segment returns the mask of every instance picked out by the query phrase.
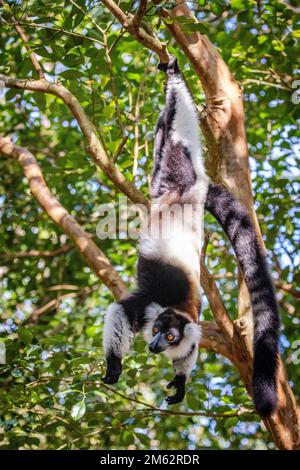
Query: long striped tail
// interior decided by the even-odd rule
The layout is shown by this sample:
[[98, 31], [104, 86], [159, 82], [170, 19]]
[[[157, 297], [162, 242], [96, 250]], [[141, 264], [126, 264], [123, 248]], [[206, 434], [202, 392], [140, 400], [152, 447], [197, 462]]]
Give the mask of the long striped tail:
[[278, 400], [276, 387], [278, 366], [278, 339], [280, 323], [279, 314], [275, 296], [274, 288], [264, 252], [258, 240], [246, 208], [239, 202], [232, 195], [224, 186], [216, 184], [209, 184], [205, 208], [216, 218], [228, 237], [234, 249], [249, 292], [252, 307], [254, 326], [254, 357], [252, 382], [253, 386], [253, 398], [256, 409], [261, 416], [268, 416], [276, 409]]

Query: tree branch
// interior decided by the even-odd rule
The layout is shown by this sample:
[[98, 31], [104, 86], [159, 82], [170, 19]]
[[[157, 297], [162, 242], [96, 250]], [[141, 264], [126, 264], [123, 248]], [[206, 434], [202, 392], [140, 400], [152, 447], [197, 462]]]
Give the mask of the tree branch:
[[148, 0], [140, 0], [139, 6], [136, 13], [135, 14], [132, 19], [132, 23], [134, 26], [134, 27], [138, 28], [140, 25], [144, 15], [146, 14]]
[[221, 355], [227, 358], [232, 362], [235, 363], [235, 353], [233, 344], [224, 333], [222, 329], [218, 325], [211, 321], [204, 321], [199, 322], [202, 330], [202, 335], [199, 346], [201, 348], [203, 348]]
[[64, 254], [73, 249], [73, 245], [68, 245], [66, 244], [61, 247], [51, 251], [52, 250], [46, 250], [42, 251], [38, 250], [32, 250], [25, 252], [7, 252], [0, 254], [0, 258], [1, 257], [12, 259], [18, 259], [35, 257], [40, 258], [50, 258], [58, 256]]
[[131, 34], [140, 42], [146, 47], [156, 53], [162, 62], [168, 62], [169, 56], [167, 52], [166, 47], [159, 39], [155, 37], [153, 33], [150, 34], [139, 23], [134, 24], [133, 21], [134, 16], [130, 14], [126, 15], [122, 9], [112, 0], [102, 0], [103, 4], [108, 8], [124, 27]]
[[0, 74], [0, 83], [3, 82], [6, 87], [43, 93], [47, 93], [61, 98], [68, 107], [77, 121], [87, 142], [89, 152], [95, 162], [115, 185], [121, 191], [131, 200], [135, 203], [140, 203], [148, 206], [148, 199], [129, 181], [126, 178], [118, 168], [109, 158], [100, 142], [97, 131], [81, 106], [77, 99], [69, 90], [59, 83], [50, 83], [43, 79], [39, 80], [32, 80], [12, 78]]
[[300, 299], [300, 290], [292, 286], [294, 285], [278, 280], [276, 280], [275, 283], [276, 287], [288, 293], [297, 299]]
[[98, 276], [107, 286], [112, 292], [117, 300], [127, 295], [127, 288], [118, 274], [112, 266], [109, 260], [106, 256], [91, 239], [90, 235], [82, 229], [76, 221], [52, 194], [47, 186], [40, 168], [34, 156], [28, 150], [14, 144], [7, 138], [0, 137], [0, 152], [4, 155], [10, 158], [16, 159], [22, 166], [32, 194], [51, 219], [60, 227], [73, 242], [76, 247], [86, 260], [90, 266]]
[[225, 306], [219, 291], [215, 282], [213, 278], [210, 274], [205, 264], [204, 259], [204, 255], [201, 258], [201, 267], [200, 272], [201, 280], [201, 284], [204, 290], [212, 311], [217, 324], [228, 340], [231, 341], [233, 337], [233, 323], [228, 314]]

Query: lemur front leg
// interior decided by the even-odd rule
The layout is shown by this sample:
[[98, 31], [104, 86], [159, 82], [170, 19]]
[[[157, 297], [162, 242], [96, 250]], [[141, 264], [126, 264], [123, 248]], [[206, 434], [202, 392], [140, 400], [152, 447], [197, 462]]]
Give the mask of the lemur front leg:
[[187, 355], [183, 357], [173, 359], [173, 365], [175, 373], [174, 379], [167, 385], [167, 389], [174, 388], [176, 390], [175, 394], [166, 398], [167, 404], [175, 404], [183, 401], [185, 394], [185, 388], [186, 382], [189, 376], [197, 361], [198, 353], [198, 348], [196, 343], [193, 343]]
[[117, 382], [122, 371], [122, 358], [129, 350], [134, 335], [132, 326], [126, 313], [124, 306], [120, 303], [113, 303], [109, 308], [106, 314], [105, 319], [103, 338], [103, 347], [106, 357], [106, 374], [103, 378], [102, 381], [107, 384], [113, 384]]
[[175, 375], [174, 379], [167, 385], [167, 389], [174, 387], [176, 390], [175, 394], [166, 398], [167, 403], [170, 404], [175, 404], [180, 402], [183, 401], [185, 394], [185, 386], [187, 378], [185, 374], [177, 374], [179, 375]]
[[142, 295], [137, 292], [132, 294], [128, 297], [120, 302], [111, 304], [106, 314], [105, 319], [103, 338], [103, 347], [106, 357], [106, 373], [102, 380], [104, 383], [113, 384], [117, 382], [122, 372], [122, 358], [129, 350], [134, 338], [134, 335], [141, 329], [144, 324], [144, 313], [147, 301]]

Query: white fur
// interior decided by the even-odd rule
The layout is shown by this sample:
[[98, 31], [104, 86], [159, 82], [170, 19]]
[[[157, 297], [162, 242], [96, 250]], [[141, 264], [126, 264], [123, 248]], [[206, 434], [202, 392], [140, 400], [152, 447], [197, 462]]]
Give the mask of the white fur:
[[200, 325], [193, 323], [188, 323], [184, 329], [184, 337], [179, 344], [173, 348], [169, 348], [165, 351], [165, 355], [173, 360], [174, 369], [176, 375], [180, 375], [184, 374], [187, 378], [190, 374], [196, 364], [198, 356], [198, 345], [200, 341], [201, 337], [201, 330]]
[[170, 239], [154, 239], [150, 237], [141, 239], [140, 244], [140, 253], [148, 259], [157, 259], [162, 262], [169, 263], [180, 268], [185, 268], [195, 279], [199, 279], [200, 275], [200, 250], [195, 245], [195, 241], [193, 235], [189, 236], [179, 232], [180, 231], [174, 231], [174, 236]]
[[122, 358], [129, 350], [134, 336], [130, 325], [125, 313], [123, 306], [117, 303], [112, 303], [109, 307], [105, 317], [105, 320], [103, 336], [103, 348], [107, 356], [111, 351], [118, 357]]
[[198, 347], [196, 346], [192, 349], [191, 347], [190, 353], [184, 358], [177, 360], [176, 358], [173, 362], [175, 373], [177, 375], [184, 375], [188, 377], [193, 369], [197, 362], [198, 354]]
[[[176, 112], [173, 123], [172, 139], [175, 143], [180, 142], [190, 151], [194, 169], [196, 173], [198, 182], [201, 182], [201, 188], [205, 192], [204, 196], [206, 196], [209, 181], [204, 168], [201, 146], [199, 127], [199, 123], [197, 111], [190, 94], [181, 78], [179, 80], [175, 75], [174, 78], [169, 81], [167, 91], [167, 97], [168, 99], [168, 94], [175, 90], [176, 94]], [[203, 204], [206, 200], [201, 198]]]
[[173, 360], [185, 358], [191, 350], [193, 344], [197, 345], [196, 346], [195, 350], [198, 350], [198, 345], [200, 341], [201, 337], [201, 328], [199, 324], [193, 323], [188, 323], [184, 328], [184, 335], [182, 339], [178, 345], [173, 347], [170, 347], [164, 352], [166, 356]]
[[158, 259], [165, 263], [169, 263], [183, 269], [193, 277], [195, 284], [199, 283], [200, 290], [200, 258], [203, 241], [203, 217], [204, 207], [200, 204], [196, 204], [188, 202], [184, 208], [179, 210], [174, 209], [173, 217], [163, 215], [162, 220], [158, 218], [155, 212], [156, 208], [154, 206], [154, 216], [151, 220], [151, 226], [144, 231], [141, 235], [139, 247], [140, 253], [148, 259]]
[[150, 344], [153, 338], [152, 329], [155, 322], [158, 317], [165, 309], [158, 304], [153, 302], [147, 306], [145, 310], [145, 317], [146, 321], [145, 325], [143, 329], [143, 332], [145, 340], [148, 344]]

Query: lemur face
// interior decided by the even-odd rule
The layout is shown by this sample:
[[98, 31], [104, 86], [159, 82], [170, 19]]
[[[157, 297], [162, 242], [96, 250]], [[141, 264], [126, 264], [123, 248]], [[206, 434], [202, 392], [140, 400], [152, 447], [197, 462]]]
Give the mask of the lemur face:
[[157, 319], [153, 325], [152, 331], [153, 339], [149, 346], [150, 351], [154, 353], [159, 353], [166, 350], [168, 348], [178, 345], [182, 339], [184, 335], [184, 328], [188, 321], [181, 316], [177, 314], [170, 308], [169, 308], [161, 314]]

